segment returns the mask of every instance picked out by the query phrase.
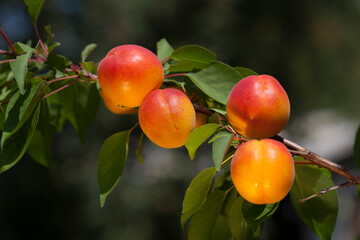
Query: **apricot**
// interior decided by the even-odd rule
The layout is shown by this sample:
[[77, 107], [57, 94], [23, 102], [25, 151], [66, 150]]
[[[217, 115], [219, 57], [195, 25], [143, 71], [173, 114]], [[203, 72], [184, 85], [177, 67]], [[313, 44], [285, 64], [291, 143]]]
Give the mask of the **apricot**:
[[133, 108], [128, 108], [124, 107], [123, 108], [121, 104], [118, 104], [113, 101], [101, 90], [100, 89], [99, 93], [104, 102], [104, 103], [108, 110], [112, 112], [113, 113], [121, 115], [130, 115], [135, 114], [137, 113], [137, 109]]
[[229, 95], [226, 108], [229, 122], [236, 131], [245, 137], [255, 139], [269, 138], [279, 133], [285, 126], [289, 118], [290, 110], [290, 105], [288, 96], [286, 92], [280, 84], [274, 77], [267, 75], [253, 75], [242, 79], [234, 86]]
[[195, 129], [207, 123], [207, 115], [206, 115], [202, 113], [196, 112], [196, 120]]
[[138, 107], [146, 96], [152, 91], [160, 87], [163, 81], [164, 75], [163, 68], [161, 63], [157, 56], [147, 49], [136, 45], [123, 45], [114, 48], [109, 51], [104, 59], [101, 60], [98, 67], [98, 78], [100, 86], [106, 95], [113, 101], [117, 103], [121, 103], [124, 107]]
[[236, 151], [231, 163], [231, 176], [234, 183], [235, 187], [241, 196], [248, 201], [255, 204], [270, 204], [278, 202], [284, 198], [287, 195], [291, 188], [295, 177], [295, 170], [292, 156], [286, 147], [281, 143], [275, 140], [269, 139], [264, 139], [262, 140], [251, 140], [241, 145]]
[[189, 98], [180, 90], [169, 88], [164, 89], [157, 89], [152, 92], [145, 98], [138, 111], [139, 121], [141, 128], [147, 137], [154, 143], [164, 148], [177, 148], [184, 145], [188, 137], [195, 127], [196, 117], [194, 108]]

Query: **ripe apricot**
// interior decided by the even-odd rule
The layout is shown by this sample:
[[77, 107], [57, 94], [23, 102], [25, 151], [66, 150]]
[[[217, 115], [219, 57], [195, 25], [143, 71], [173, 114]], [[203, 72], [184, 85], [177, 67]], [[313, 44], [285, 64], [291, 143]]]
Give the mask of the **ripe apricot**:
[[295, 174], [293, 159], [287, 148], [280, 142], [270, 139], [265, 139], [261, 140], [251, 140], [241, 145], [236, 151], [231, 163], [231, 176], [235, 186], [240, 195], [249, 202], [256, 204], [270, 204], [275, 203], [283, 199], [290, 190], [294, 180]]
[[194, 107], [188, 97], [180, 90], [169, 88], [164, 89], [157, 89], [150, 93], [144, 100], [139, 109], [138, 113], [140, 126], [147, 137], [156, 144], [164, 148], [176, 148], [184, 145], [190, 133], [194, 130], [196, 119]]
[[101, 90], [99, 92], [101, 97], [103, 100], [107, 109], [113, 113], [123, 115], [130, 115], [135, 114], [137, 113], [137, 109], [133, 108], [128, 108], [124, 107], [123, 108], [121, 104], [118, 104], [113, 101]]
[[280, 84], [274, 77], [267, 75], [253, 75], [242, 79], [234, 86], [229, 95], [226, 108], [229, 122], [236, 131], [247, 138], [258, 139], [271, 137], [279, 133], [285, 126], [289, 118], [290, 110], [290, 106], [289, 99], [286, 92]]
[[196, 112], [196, 120], [195, 129], [207, 123], [207, 115], [206, 115], [202, 113]]
[[101, 87], [105, 94], [116, 103], [120, 103], [125, 107], [138, 107], [146, 96], [152, 91], [160, 87], [163, 81], [164, 76], [162, 64], [161, 63], [157, 56], [147, 49], [136, 45], [124, 45], [113, 48], [109, 51], [104, 59], [99, 63], [98, 70], [98, 79]]

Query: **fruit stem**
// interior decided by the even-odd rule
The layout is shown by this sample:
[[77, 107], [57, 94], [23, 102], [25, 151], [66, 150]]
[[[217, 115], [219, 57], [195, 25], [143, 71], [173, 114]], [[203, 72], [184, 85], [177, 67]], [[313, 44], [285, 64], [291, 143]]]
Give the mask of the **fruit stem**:
[[0, 27], [0, 33], [8, 44], [13, 51], [13, 52], [16, 56], [17, 52], [14, 46], [9, 39], [2, 29]]
[[187, 74], [185, 73], [180, 73], [176, 74], [173, 74], [165, 76], [164, 77], [165, 79], [168, 78], [179, 76], [187, 76]]
[[68, 76], [60, 78], [55, 79], [48, 81], [49, 84], [55, 82], [67, 79], [70, 79], [80, 77], [78, 75], [74, 75], [72, 76]]

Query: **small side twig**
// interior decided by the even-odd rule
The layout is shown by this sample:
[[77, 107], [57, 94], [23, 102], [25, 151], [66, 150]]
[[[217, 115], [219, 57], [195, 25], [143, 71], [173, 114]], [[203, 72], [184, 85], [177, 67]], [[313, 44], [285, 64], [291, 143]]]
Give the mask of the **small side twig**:
[[35, 24], [34, 23], [34, 27], [36, 35], [38, 39], [39, 43], [41, 46], [45, 54], [47, 55], [49, 54], [47, 49], [43, 43], [40, 36], [37, 25]]
[[334, 186], [329, 188], [324, 189], [321, 191], [308, 197], [301, 199], [299, 199], [300, 204], [301, 203], [305, 203], [304, 202], [321, 195], [326, 193], [330, 191], [336, 190], [342, 187], [353, 185], [354, 184], [348, 181], [339, 185]]
[[42, 99], [42, 100], [45, 99], [50, 96], [68, 87], [72, 85], [78, 81], [80, 80], [80, 78], [76, 78], [76, 79], [69, 83], [57, 89], [50, 93], [43, 96]]

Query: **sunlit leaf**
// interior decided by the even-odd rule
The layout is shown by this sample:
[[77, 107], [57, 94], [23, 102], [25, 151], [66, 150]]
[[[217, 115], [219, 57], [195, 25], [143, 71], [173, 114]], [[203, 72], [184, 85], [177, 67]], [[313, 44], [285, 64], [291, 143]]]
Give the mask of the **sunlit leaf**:
[[192, 181], [186, 192], [183, 203], [182, 211], [181, 222], [183, 228], [186, 222], [201, 206], [205, 200], [215, 175], [215, 168], [208, 168], [199, 173]]
[[250, 69], [241, 67], [234, 67], [235, 70], [240, 74], [242, 78], [244, 78], [251, 75], [257, 75], [259, 74], [255, 72]]
[[189, 153], [190, 158], [193, 159], [195, 158], [195, 155], [198, 148], [201, 144], [207, 140], [210, 136], [214, 134], [219, 127], [219, 125], [217, 124], [206, 124], [204, 125], [203, 125], [191, 132], [185, 144], [185, 146], [187, 149]]
[[84, 62], [91, 53], [93, 51], [97, 48], [98, 45], [94, 43], [90, 43], [92, 44], [87, 45], [81, 53], [81, 61]]
[[25, 54], [18, 56], [17, 56], [15, 61], [9, 63], [12, 71], [14, 75], [16, 81], [21, 94], [24, 94], [25, 92], [26, 75], [28, 70], [27, 69], [27, 63], [31, 56], [31, 53], [25, 53]]
[[226, 132], [221, 132], [214, 136], [214, 138], [212, 148], [212, 155], [214, 164], [217, 171], [220, 171], [222, 161], [224, 160], [228, 150], [232, 142], [234, 136], [232, 133]]
[[170, 56], [174, 51], [173, 47], [171, 46], [165, 38], [164, 38], [157, 42], [157, 55], [160, 61], [161, 61]]
[[196, 73], [189, 73], [188, 75], [194, 84], [202, 90], [206, 94], [210, 97], [222, 104], [226, 104], [228, 96], [230, 92], [234, 86], [241, 78], [240, 74], [231, 67], [223, 63], [219, 62], [212, 62], [208, 67]]

